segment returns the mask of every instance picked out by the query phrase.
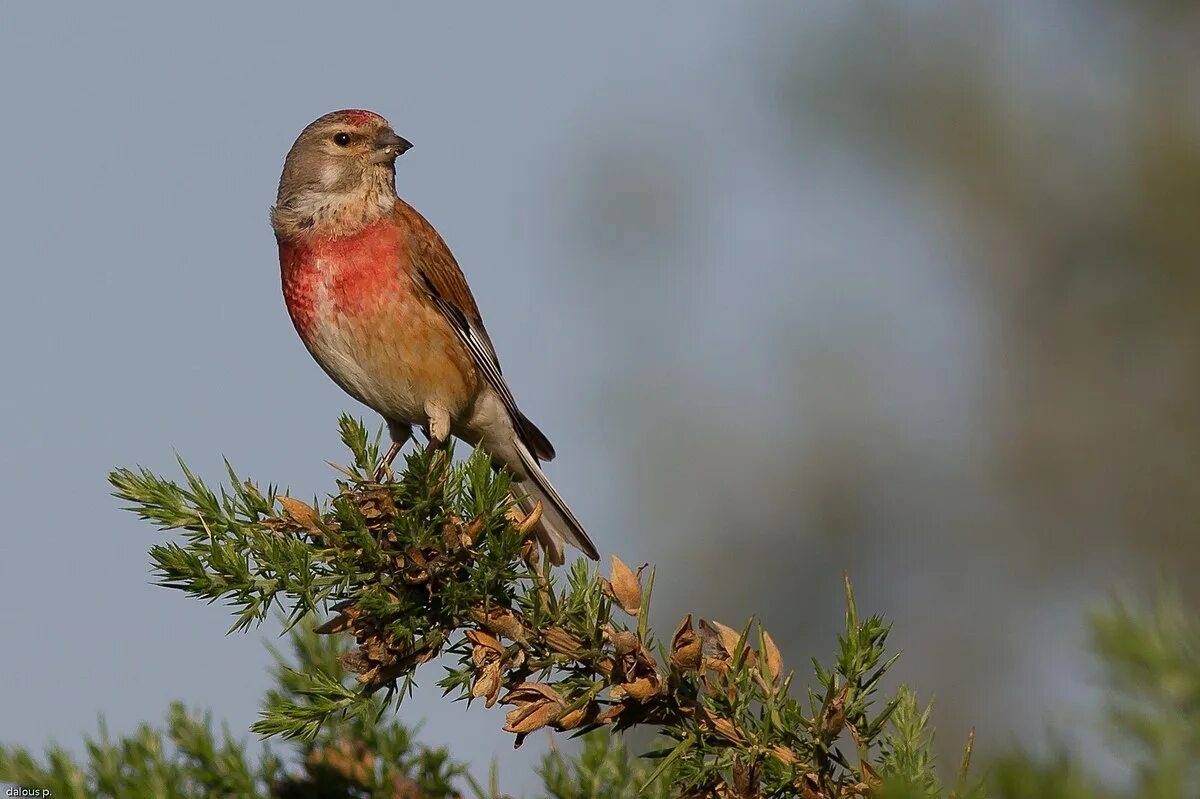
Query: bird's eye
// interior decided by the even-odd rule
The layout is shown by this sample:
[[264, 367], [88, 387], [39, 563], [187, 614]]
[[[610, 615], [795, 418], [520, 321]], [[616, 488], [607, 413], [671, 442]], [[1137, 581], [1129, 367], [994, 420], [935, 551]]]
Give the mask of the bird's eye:
[[333, 136], [333, 140], [339, 147], [345, 147], [349, 145], [351, 138], [349, 134], [345, 132], [339, 132]]

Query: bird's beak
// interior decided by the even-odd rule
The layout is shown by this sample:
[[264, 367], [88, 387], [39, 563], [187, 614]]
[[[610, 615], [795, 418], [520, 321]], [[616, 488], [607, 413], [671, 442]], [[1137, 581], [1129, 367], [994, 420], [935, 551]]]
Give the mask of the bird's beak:
[[411, 143], [397, 134], [389, 128], [385, 128], [376, 135], [371, 160], [377, 163], [393, 160], [412, 147]]

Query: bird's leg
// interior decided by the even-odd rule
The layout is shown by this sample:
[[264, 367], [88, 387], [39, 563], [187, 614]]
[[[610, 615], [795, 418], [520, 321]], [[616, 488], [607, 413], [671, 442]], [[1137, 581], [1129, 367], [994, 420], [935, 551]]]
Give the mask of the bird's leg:
[[428, 420], [425, 431], [430, 439], [425, 449], [426, 454], [431, 454], [444, 445], [450, 435], [450, 419], [449, 412], [443, 408], [432, 403], [426, 403], [425, 409]]
[[388, 450], [380, 465], [383, 466], [388, 466], [392, 463], [402, 447], [400, 443], [393, 440], [390, 445]]
[[390, 473], [390, 466], [403, 446], [412, 436], [411, 426], [388, 421], [388, 428], [392, 442], [387, 453], [377, 468], [375, 474], [375, 482], [382, 482]]

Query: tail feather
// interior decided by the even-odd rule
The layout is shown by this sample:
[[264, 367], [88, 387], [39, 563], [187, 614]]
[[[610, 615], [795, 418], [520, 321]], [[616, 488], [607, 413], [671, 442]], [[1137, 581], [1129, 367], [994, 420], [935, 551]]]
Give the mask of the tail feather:
[[547, 462], [553, 460], [556, 454], [552, 444], [541, 430], [526, 416], [518, 411], [518, 416], [515, 421], [515, 425], [521, 438], [525, 442], [532, 453], [539, 461]]
[[564, 543], [569, 543], [593, 560], [599, 560], [598, 551], [578, 520], [543, 472], [538, 461], [525, 445], [518, 440], [516, 446], [528, 479], [513, 484], [514, 491], [524, 495], [519, 499], [523, 510], [529, 511], [539, 499], [543, 507], [542, 517], [536, 526], [534, 532], [552, 562], [559, 566], [565, 561]]

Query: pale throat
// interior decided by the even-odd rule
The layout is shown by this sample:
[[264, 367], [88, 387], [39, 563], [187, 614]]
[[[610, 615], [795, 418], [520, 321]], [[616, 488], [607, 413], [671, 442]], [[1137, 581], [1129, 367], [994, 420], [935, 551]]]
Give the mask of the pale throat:
[[392, 170], [379, 170], [364, 179], [358, 186], [343, 190], [335, 190], [319, 187], [304, 187], [273, 208], [271, 214], [272, 227], [280, 238], [314, 235], [337, 237], [353, 235], [392, 212], [396, 198]]

